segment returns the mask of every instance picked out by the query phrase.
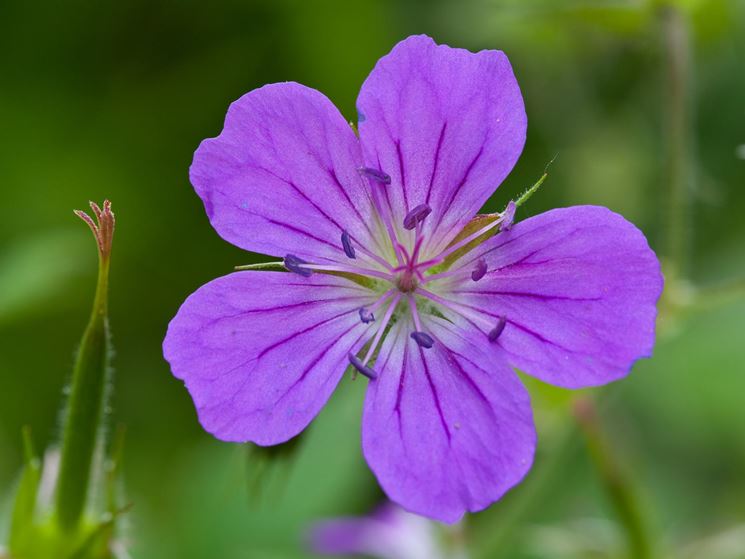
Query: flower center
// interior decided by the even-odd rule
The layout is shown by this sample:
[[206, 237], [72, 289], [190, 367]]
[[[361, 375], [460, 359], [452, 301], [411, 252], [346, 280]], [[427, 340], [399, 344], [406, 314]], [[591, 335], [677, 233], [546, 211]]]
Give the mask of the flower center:
[[396, 279], [396, 285], [401, 293], [410, 293], [415, 292], [419, 284], [417, 277], [412, 270], [407, 269], [398, 275]]
[[[483, 333], [487, 341], [493, 343], [499, 338], [507, 323], [506, 317], [500, 317], [497, 323], [485, 317], [476, 309], [456, 300], [453, 294], [443, 296], [452, 287], [463, 281], [479, 282], [488, 272], [488, 264], [484, 258], [437, 273], [432, 273], [432, 268], [444, 263], [449, 256], [463, 249], [497, 226], [506, 229], [511, 223], [514, 206], [478, 230], [451, 244], [437, 254], [429, 254], [422, 248], [425, 240], [422, 223], [433, 211], [427, 203], [420, 204], [407, 212], [401, 224], [404, 231], [395, 226], [388, 203], [383, 203], [380, 190], [391, 184], [391, 177], [378, 169], [362, 168], [359, 173], [370, 181], [373, 206], [389, 237], [380, 241], [379, 246], [392, 246], [397, 263], [393, 264], [370, 247], [366, 247], [345, 230], [341, 232], [340, 252], [346, 256], [346, 263], [320, 264], [309, 263], [293, 255], [286, 255], [283, 264], [289, 271], [308, 277], [314, 272], [347, 274], [374, 280], [374, 285], [386, 285], [385, 290], [374, 303], [365, 307], [351, 309], [371, 333], [349, 351], [349, 361], [356, 371], [372, 380], [380, 374], [370, 364], [392, 323], [398, 320], [407, 320], [413, 327], [409, 337], [421, 348], [430, 350], [438, 341], [426, 331], [417, 306], [417, 299], [427, 300], [426, 311], [447, 317], [448, 313], [460, 315]], [[430, 281], [441, 287], [434, 292], [430, 288]], [[365, 349], [364, 357], [357, 356]], [[458, 262], [469, 259], [457, 258]], [[404, 242], [399, 240], [400, 233]]]

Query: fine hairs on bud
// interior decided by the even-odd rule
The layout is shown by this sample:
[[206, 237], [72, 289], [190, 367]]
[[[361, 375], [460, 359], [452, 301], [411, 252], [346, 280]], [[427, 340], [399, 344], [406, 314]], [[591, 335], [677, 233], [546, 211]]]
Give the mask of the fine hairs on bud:
[[90, 201], [93, 217], [83, 211], [75, 210], [75, 214], [89, 226], [97, 243], [99, 258], [98, 278], [91, 316], [84, 332], [76, 354], [72, 378], [62, 415], [63, 419], [59, 474], [55, 494], [55, 518], [60, 530], [66, 533], [74, 533], [80, 526], [91, 488], [91, 480], [95, 479], [96, 455], [105, 435], [104, 422], [107, 414], [112, 372], [110, 365], [112, 353], [108, 316], [108, 280], [115, 221], [110, 202], [106, 199], [102, 206]]

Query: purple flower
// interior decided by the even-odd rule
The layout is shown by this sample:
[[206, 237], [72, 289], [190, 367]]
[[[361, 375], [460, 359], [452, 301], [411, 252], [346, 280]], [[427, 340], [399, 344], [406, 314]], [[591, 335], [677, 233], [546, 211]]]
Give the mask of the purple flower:
[[385, 503], [369, 516], [330, 519], [315, 524], [310, 533], [310, 546], [313, 551], [324, 556], [341, 555], [362, 555], [385, 559], [457, 559], [462, 559], [466, 556], [461, 550], [445, 553], [437, 536], [434, 523], [419, 516], [409, 513], [390, 503]]
[[405, 39], [377, 64], [358, 95], [359, 138], [325, 95], [296, 83], [271, 84], [248, 93], [230, 106], [222, 134], [199, 145], [189, 174], [214, 228], [223, 238], [244, 249], [282, 257], [288, 272], [242, 271], [212, 281], [191, 294], [169, 326], [163, 349], [175, 375], [186, 383], [204, 428], [221, 440], [272, 446], [301, 433], [327, 401], [349, 365], [370, 379], [364, 409], [362, 440], [365, 458], [388, 496], [407, 510], [447, 522], [488, 506], [523, 478], [532, 464], [536, 438], [528, 395], [512, 366], [554, 385], [571, 388], [600, 385], [625, 376], [636, 359], [652, 354], [656, 305], [662, 286], [659, 264], [641, 232], [622, 217], [602, 207], [580, 206], [553, 210], [512, 225], [513, 204], [501, 217], [474, 216], [517, 161], [525, 140], [526, 118], [521, 94], [506, 56], [498, 51], [471, 52], [437, 45], [425, 35]]

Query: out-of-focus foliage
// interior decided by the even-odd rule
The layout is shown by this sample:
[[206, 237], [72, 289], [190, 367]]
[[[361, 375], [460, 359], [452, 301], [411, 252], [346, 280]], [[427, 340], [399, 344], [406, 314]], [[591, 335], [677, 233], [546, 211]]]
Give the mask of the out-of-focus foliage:
[[[692, 187], [690, 277], [699, 286], [745, 276], [745, 161], [742, 155], [745, 142], [745, 4], [737, 0], [587, 0], [289, 1], [160, 1], [32, 3], [7, 0], [0, 9], [0, 193], [0, 494], [10, 493], [23, 463], [21, 427], [31, 424], [38, 447], [58, 438], [58, 408], [77, 340], [87, 317], [96, 268], [72, 209], [89, 199], [112, 198], [121, 217], [111, 277], [110, 315], [118, 354], [113, 417], [128, 426], [125, 476], [132, 508], [126, 515], [125, 543], [134, 558], [304, 558], [303, 533], [314, 518], [367, 512], [381, 495], [359, 452], [359, 414], [365, 383], [347, 379], [266, 491], [251, 493], [256, 470], [246, 466], [246, 449], [214, 441], [199, 428], [190, 398], [162, 360], [160, 344], [169, 320], [188, 293], [210, 279], [257, 259], [222, 241], [211, 228], [186, 176], [193, 152], [201, 139], [218, 134], [229, 102], [266, 82], [295, 80], [324, 91], [352, 120], [357, 89], [376, 60], [406, 35], [423, 32], [455, 47], [503, 49], [510, 58], [526, 101], [529, 125], [525, 155], [485, 209], [497, 212], [539, 177], [548, 161], [558, 153], [545, 186], [518, 212], [518, 220], [554, 206], [600, 203], [622, 213], [644, 230], [655, 248], [662, 249], [665, 182], [665, 61], [660, 5], [675, 5], [690, 25], [691, 59], [689, 180]], [[740, 545], [745, 512], [745, 417], [741, 400], [745, 390], [745, 302], [734, 297], [727, 305], [689, 313], [661, 333], [654, 359], [640, 363], [625, 382], [585, 392], [597, 396], [607, 435], [634, 484], [657, 545], [670, 556], [719, 558], [712, 550]], [[622, 553], [624, 541], [613, 510], [571, 421], [570, 394], [530, 381], [541, 442], [533, 473], [501, 502], [469, 520], [465, 532], [475, 556], [521, 558], [594, 557], [591, 547], [607, 542], [605, 553]]]

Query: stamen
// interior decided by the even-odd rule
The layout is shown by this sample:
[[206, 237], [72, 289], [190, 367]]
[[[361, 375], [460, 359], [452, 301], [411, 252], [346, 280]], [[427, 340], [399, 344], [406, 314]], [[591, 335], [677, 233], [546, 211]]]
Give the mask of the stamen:
[[427, 348], [431, 348], [434, 344], [434, 340], [431, 336], [424, 332], [419, 331], [411, 332], [411, 338], [415, 340], [417, 344], [421, 347]]
[[375, 321], [374, 312], [392, 296], [398, 290], [394, 289], [389, 289], [391, 290], [386, 291], [382, 296], [371, 305], [367, 307], [361, 307], [358, 311], [362, 322], [367, 324], [371, 322]]
[[[476, 271], [468, 270], [462, 267], [435, 274], [426, 276], [423, 276], [423, 280], [419, 283], [426, 284], [436, 280], [449, 279], [459, 281], [466, 279], [471, 278]], [[416, 273], [421, 275], [421, 272], [417, 268]]]
[[495, 227], [499, 226], [502, 222], [502, 216], [481, 229], [470, 235], [446, 249], [436, 257], [428, 261], [418, 264], [419, 269], [424, 269], [441, 263], [450, 255], [486, 233]]
[[[387, 261], [368, 250], [362, 245], [357, 242], [357, 249], [365, 255], [388, 270], [391, 271], [393, 268]], [[349, 239], [352, 239], [351, 234]]]
[[430, 214], [432, 210], [430, 206], [426, 204], [421, 204], [409, 211], [406, 215], [403, 222], [404, 228], [408, 230], [412, 230]]
[[289, 254], [284, 257], [284, 266], [290, 271], [298, 274], [305, 277], [309, 277], [312, 275], [312, 271], [310, 269], [300, 266], [308, 263], [307, 262], [293, 255]]
[[511, 200], [508, 204], [504, 212], [502, 213], [500, 231], [509, 231], [512, 227], [517, 206], [515, 202]]
[[502, 333], [506, 325], [506, 319], [503, 315], [502, 317], [500, 317], [496, 326], [489, 332], [488, 337], [489, 341], [493, 343], [497, 340]]
[[360, 319], [363, 323], [368, 324], [375, 321], [374, 314], [364, 307], [361, 307], [358, 312], [359, 312]]
[[371, 380], [375, 380], [378, 376], [376, 371], [370, 367], [365, 365], [357, 356], [350, 352], [348, 354], [348, 358], [350, 363], [357, 371], [365, 376]]
[[418, 311], [416, 304], [415, 296], [412, 294], [408, 294], [407, 298], [414, 323], [415, 327], [417, 331], [423, 331]]
[[330, 265], [308, 264], [302, 261], [299, 261], [304, 265], [303, 269], [306, 271], [322, 271], [346, 273], [350, 273], [365, 276], [370, 276], [375, 277], [393, 282], [395, 279], [392, 275], [378, 270], [338, 264], [339, 265]]
[[381, 321], [375, 336], [362, 363], [365, 365], [369, 362], [382, 338], [386, 328], [401, 297], [400, 292], [393, 299]]
[[350, 235], [345, 229], [342, 233], [341, 238], [343, 249], [347, 257], [351, 259], [355, 259], [356, 257], [354, 248], [352, 244]]
[[476, 282], [483, 278], [487, 271], [487, 265], [485, 260], [486, 259], [482, 258], [477, 261], [476, 266], [471, 275], [471, 279]]
[[[379, 189], [372, 185], [371, 190], [372, 202], [389, 235], [391, 243], [394, 249], [399, 264], [403, 264], [403, 258], [397, 246], [398, 241], [396, 233], [391, 220], [389, 203], [384, 203], [380, 195]], [[391, 177], [382, 171], [376, 169], [364, 168], [358, 168], [358, 172], [364, 177], [384, 185], [389, 185], [391, 182]]]
[[454, 301], [449, 301], [425, 289], [420, 287], [416, 290], [418, 294], [431, 300], [437, 303], [443, 307], [464, 318], [479, 329], [483, 328], [487, 337], [493, 328], [493, 323], [465, 305]]
[[380, 170], [366, 167], [361, 167], [363, 168], [358, 168], [358, 172], [362, 175], [370, 179], [387, 185], [391, 183], [391, 177], [387, 174]]

